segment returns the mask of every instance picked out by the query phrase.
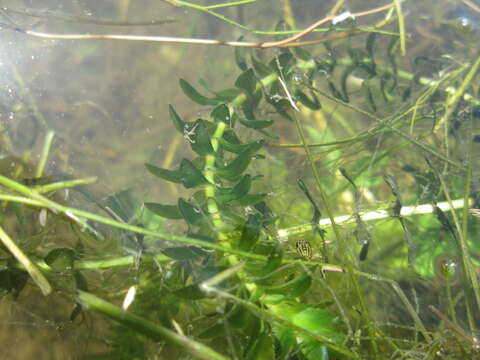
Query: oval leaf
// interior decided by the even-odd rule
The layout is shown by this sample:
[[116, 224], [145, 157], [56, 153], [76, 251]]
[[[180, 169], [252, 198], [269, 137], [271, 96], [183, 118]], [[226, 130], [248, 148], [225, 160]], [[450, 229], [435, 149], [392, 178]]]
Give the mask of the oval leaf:
[[44, 259], [45, 263], [51, 268], [56, 271], [69, 271], [73, 269], [74, 262], [75, 256], [75, 251], [71, 249], [67, 248], [56, 248], [49, 252]]
[[195, 167], [192, 162], [186, 159], [183, 159], [180, 166], [181, 180], [185, 188], [191, 188], [196, 187], [200, 185], [208, 184], [209, 183], [200, 170]]

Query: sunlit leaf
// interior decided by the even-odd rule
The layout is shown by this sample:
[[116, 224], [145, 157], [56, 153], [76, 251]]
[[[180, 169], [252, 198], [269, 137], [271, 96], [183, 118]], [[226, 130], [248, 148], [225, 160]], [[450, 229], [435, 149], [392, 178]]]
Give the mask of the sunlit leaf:
[[175, 205], [167, 205], [156, 203], [148, 202], [144, 204], [146, 208], [155, 214], [162, 217], [169, 219], [181, 219], [183, 218], [177, 206]]
[[73, 269], [74, 262], [75, 258], [75, 251], [71, 249], [67, 248], [56, 248], [49, 252], [44, 259], [45, 263], [54, 271], [69, 271]]
[[182, 89], [186, 96], [190, 98], [193, 101], [201, 105], [215, 105], [219, 102], [215, 99], [208, 98], [202, 95], [184, 79], [180, 79], [179, 82]]
[[180, 171], [181, 170], [171, 170], [160, 168], [148, 163], [144, 163], [148, 171], [154, 175], [163, 179], [170, 182], [178, 183], [182, 183], [182, 175]]
[[275, 270], [281, 265], [283, 256], [283, 251], [281, 246], [279, 245], [278, 245], [274, 247], [273, 248], [268, 258], [267, 262], [262, 268], [258, 270], [257, 276], [266, 276], [273, 272]]
[[275, 354], [275, 350], [273, 338], [269, 331], [264, 331], [258, 336], [256, 336], [244, 359], [249, 360], [272, 360], [276, 359]]
[[278, 285], [263, 287], [264, 291], [269, 294], [281, 294], [287, 297], [291, 298], [295, 298], [300, 296], [306, 292], [311, 285], [312, 281], [312, 277], [306, 274], [302, 275], [298, 276], [291, 280]]

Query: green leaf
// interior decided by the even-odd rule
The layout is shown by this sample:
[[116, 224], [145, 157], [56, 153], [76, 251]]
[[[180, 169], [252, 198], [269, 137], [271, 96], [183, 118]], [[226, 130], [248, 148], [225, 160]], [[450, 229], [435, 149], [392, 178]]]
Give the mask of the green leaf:
[[227, 124], [230, 124], [231, 119], [230, 114], [230, 112], [227, 105], [223, 103], [218, 105], [213, 109], [213, 110], [210, 115], [216, 122], [223, 122]]
[[232, 161], [227, 165], [223, 167], [217, 169], [217, 174], [224, 178], [232, 181], [239, 177], [247, 168], [251, 161], [253, 153], [252, 149], [249, 149], [239, 154], [239, 155]]
[[234, 187], [230, 188], [217, 188], [219, 194], [216, 198], [218, 202], [226, 203], [231, 201], [240, 199], [246, 195], [247, 195], [251, 187], [252, 177], [248, 174], [243, 176], [240, 180]]
[[175, 128], [183, 135], [186, 122], [182, 120], [178, 114], [176, 112], [172, 105], [169, 105], [169, 114]]
[[198, 224], [202, 221], [204, 217], [200, 210], [195, 207], [186, 201], [182, 198], [179, 198], [178, 203], [178, 208], [183, 217], [188, 224], [194, 225]]
[[294, 298], [298, 297], [304, 294], [310, 287], [312, 282], [312, 278], [307, 273], [302, 275], [298, 276], [291, 280], [278, 285], [262, 287], [266, 293], [271, 294], [281, 294], [287, 297]]
[[148, 202], [144, 204], [146, 208], [155, 214], [162, 217], [169, 219], [181, 219], [183, 218], [177, 206], [178, 205], [167, 205], [156, 203]]
[[248, 120], [241, 118], [239, 118], [240, 123], [246, 127], [248, 128], [257, 129], [263, 129], [272, 125], [275, 122], [272, 120]]
[[182, 176], [180, 170], [171, 170], [160, 168], [148, 163], [144, 163], [148, 171], [154, 175], [163, 179], [170, 182], [177, 183], [182, 183]]
[[222, 336], [225, 329], [225, 323], [222, 321], [220, 321], [211, 326], [196, 336], [200, 339], [211, 339], [216, 338]]
[[258, 60], [253, 56], [251, 57], [254, 70], [255, 70], [259, 77], [263, 78], [273, 73], [274, 72], [272, 68], [266, 64]]
[[[235, 47], [234, 53], [235, 55], [235, 61], [238, 67], [243, 71], [247, 70], [248, 66], [247, 67], [246, 57], [247, 49], [243, 47]], [[240, 36], [237, 41], [242, 41], [243, 37], [244, 36]]]
[[276, 359], [275, 354], [275, 348], [273, 339], [270, 331], [265, 330], [258, 336], [253, 340], [255, 340], [252, 344], [252, 346], [248, 349], [247, 354], [245, 358], [247, 360], [272, 360]]
[[209, 183], [200, 170], [198, 170], [192, 162], [187, 159], [183, 159], [180, 166], [181, 180], [185, 188], [192, 188]]
[[239, 244], [239, 249], [243, 251], [249, 251], [256, 243], [259, 237], [261, 230], [261, 216], [257, 214], [250, 214], [243, 228]]
[[258, 271], [257, 276], [266, 276], [270, 274], [274, 271], [281, 265], [283, 256], [283, 251], [281, 245], [276, 245], [278, 246], [273, 247], [266, 264], [260, 269]]
[[13, 291], [16, 297], [25, 286], [27, 282], [28, 278], [28, 274], [26, 271], [22, 271], [15, 269], [2, 269], [0, 272], [0, 297], [4, 296]]
[[312, 56], [308, 51], [301, 47], [295, 47], [293, 50], [293, 51], [297, 57], [301, 59], [301, 60], [308, 61], [312, 59]]
[[206, 297], [206, 295], [200, 288], [198, 284], [193, 284], [186, 287], [174, 291], [174, 294], [179, 297], [190, 300], [197, 300], [202, 299]]
[[288, 52], [284, 52], [278, 56], [273, 59], [269, 64], [271, 68], [275, 70], [275, 72], [281, 76], [286, 76], [289, 72], [291, 70], [292, 66], [295, 62], [295, 59], [292, 54]]
[[193, 101], [201, 105], [215, 105], [219, 102], [215, 99], [208, 98], [202, 95], [184, 79], [180, 79], [179, 83], [182, 89], [186, 96], [190, 98]]
[[241, 89], [245, 91], [248, 95], [253, 96], [254, 93], [256, 89], [256, 86], [257, 80], [254, 73], [253, 69], [249, 69], [244, 72], [236, 79], [235, 84], [236, 87]]
[[44, 259], [45, 263], [54, 271], [69, 271], [73, 269], [74, 262], [75, 256], [75, 251], [71, 249], [67, 248], [56, 248], [49, 252]]
[[210, 140], [210, 136], [208, 133], [204, 120], [198, 119], [190, 130], [192, 134], [188, 136], [190, 137], [191, 141], [190, 140], [192, 150], [201, 156], [213, 153], [214, 151]]
[[375, 32], [373, 32], [369, 34], [369, 35], [366, 42], [366, 49], [370, 57], [371, 58], [373, 59], [375, 51], [375, 42], [377, 38], [377, 33]]
[[259, 150], [263, 147], [264, 143], [264, 140], [259, 140], [251, 143], [241, 144], [232, 143], [228, 141], [225, 139], [220, 139], [219, 143], [222, 148], [230, 152], [238, 154], [242, 152], [247, 151], [255, 152]]
[[311, 99], [300, 90], [298, 88], [296, 92], [295, 91], [295, 96], [298, 100], [299, 101], [308, 108], [312, 110], [319, 110], [321, 107], [320, 101], [318, 99], [315, 95], [316, 94], [311, 94], [311, 95], [313, 99]]
[[200, 257], [205, 257], [208, 253], [198, 247], [194, 246], [182, 246], [178, 247], [165, 248], [162, 251], [165, 255], [175, 260], [183, 261], [188, 260], [192, 260], [196, 259]]
[[265, 199], [265, 197], [269, 194], [265, 193], [261, 193], [257, 194], [248, 194], [238, 200], [238, 204], [243, 206], [247, 206], [254, 205], [260, 202]]
[[235, 98], [241, 94], [243, 94], [241, 90], [237, 88], [230, 88], [228, 89], [222, 90], [218, 92], [215, 92], [216, 97], [221, 101], [224, 102], [228, 102], [226, 103], [232, 102]]

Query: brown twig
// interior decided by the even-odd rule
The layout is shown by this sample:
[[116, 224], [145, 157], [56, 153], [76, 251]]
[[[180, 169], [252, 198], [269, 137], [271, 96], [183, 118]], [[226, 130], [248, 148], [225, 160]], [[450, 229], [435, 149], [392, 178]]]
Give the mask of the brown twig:
[[[336, 16], [328, 15], [297, 34], [283, 40], [271, 42], [259, 42], [224, 41], [212, 39], [201, 39], [158, 36], [130, 35], [110, 34], [57, 34], [41, 32], [25, 29], [7, 24], [0, 24], [0, 25], [34, 37], [64, 40], [90, 40], [94, 39], [111, 40], [144, 41], [171, 43], [179, 43], [195, 45], [219, 45], [235, 47], [250, 47], [263, 48], [286, 47], [295, 47], [315, 44], [335, 39], [348, 37], [360, 33], [360, 30], [352, 30], [315, 40], [300, 42], [295, 42], [304, 37], [320, 26], [328, 22], [335, 22]], [[381, 12], [389, 9], [393, 7], [394, 3], [392, 3], [373, 9], [361, 12], [350, 14], [350, 17], [356, 18]]]

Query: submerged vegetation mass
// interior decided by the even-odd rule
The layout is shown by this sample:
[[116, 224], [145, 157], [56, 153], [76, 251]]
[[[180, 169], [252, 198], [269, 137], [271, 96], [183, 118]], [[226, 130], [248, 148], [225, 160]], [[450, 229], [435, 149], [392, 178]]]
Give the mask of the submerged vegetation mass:
[[[478, 164], [480, 103], [478, 81], [480, 58], [477, 42], [480, 9], [470, 0], [455, 4], [447, 1], [445, 9], [433, 9], [428, 17], [412, 14], [428, 11], [420, 5], [398, 0], [366, 10], [340, 0], [324, 11], [325, 16], [298, 30], [299, 12], [289, 0], [280, 1], [282, 18], [270, 32], [255, 30], [229, 18], [230, 10], [244, 20], [243, 6], [262, 8], [259, 0], [249, 0], [210, 5], [171, 0], [167, 4], [212, 16], [244, 33], [237, 41], [106, 34], [50, 33], [17, 24], [17, 17], [28, 16], [77, 23], [126, 26], [130, 24], [35, 10], [2, 9], [3, 28], [22, 36], [51, 39], [168, 42], [234, 47], [227, 62], [236, 64], [235, 79], [216, 89], [203, 79], [199, 86], [178, 76], [181, 93], [199, 110], [193, 117], [190, 110], [171, 105], [166, 110], [170, 128], [187, 148], [170, 167], [147, 160], [144, 171], [163, 192], [175, 189], [178, 199], [168, 201], [137, 197], [129, 188], [100, 199], [88, 189], [97, 179], [44, 173], [56, 139], [55, 131], [29, 94], [24, 105], [46, 135], [37, 164], [29, 156], [17, 157], [5, 153], [0, 168], [0, 261], [0, 294], [14, 302], [28, 296], [58, 297], [68, 311], [57, 330], [70, 326], [107, 328], [108, 341], [93, 337], [87, 340], [91, 347], [81, 356], [110, 359], [174, 358], [185, 359], [462, 359], [479, 357], [478, 333], [480, 310], [478, 223], [480, 204]], [[6, 123], [2, 129], [3, 148], [12, 149], [11, 126]], [[269, 36], [268, 41], [246, 41], [261, 36]], [[57, 240], [45, 243], [47, 234]]]

